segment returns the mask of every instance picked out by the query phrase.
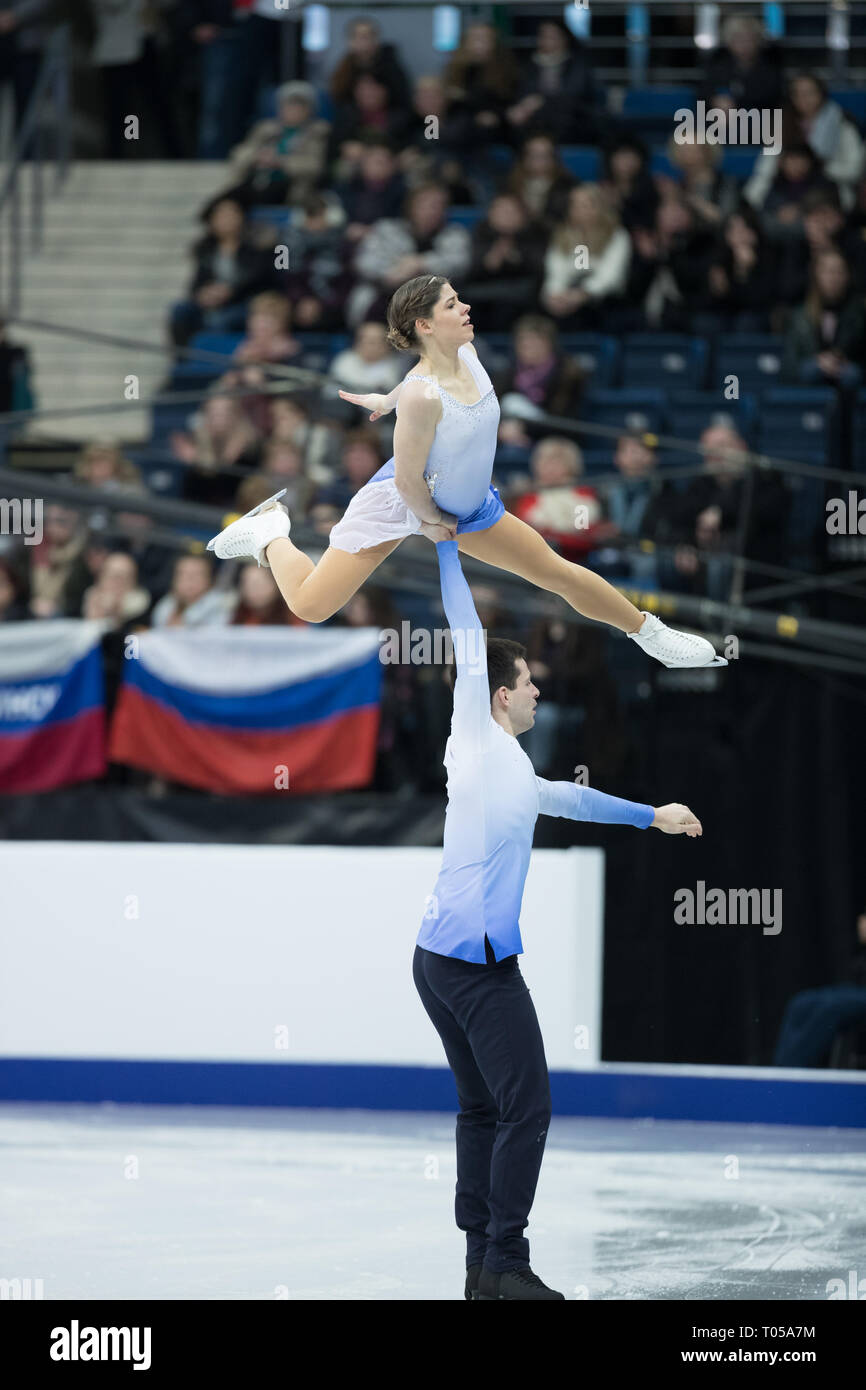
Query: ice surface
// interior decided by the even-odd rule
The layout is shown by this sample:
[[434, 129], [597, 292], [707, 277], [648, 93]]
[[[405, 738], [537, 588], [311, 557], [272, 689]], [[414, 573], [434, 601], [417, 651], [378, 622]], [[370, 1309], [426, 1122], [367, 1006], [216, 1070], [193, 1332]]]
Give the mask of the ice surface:
[[[414, 1300], [462, 1298], [465, 1245], [452, 1217], [455, 1174], [454, 1117], [437, 1113], [12, 1104], [0, 1106], [0, 1183], [2, 1190], [0, 1278], [42, 1279], [45, 1299], [317, 1299]], [[866, 1276], [866, 1131], [584, 1119], [553, 1116], [529, 1231], [535, 1272], [570, 1299], [827, 1299], [827, 1280]]]

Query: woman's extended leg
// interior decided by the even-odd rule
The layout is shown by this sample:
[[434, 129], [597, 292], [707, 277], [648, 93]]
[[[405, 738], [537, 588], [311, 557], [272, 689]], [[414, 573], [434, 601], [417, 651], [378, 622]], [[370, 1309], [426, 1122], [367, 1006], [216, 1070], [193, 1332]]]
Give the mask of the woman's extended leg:
[[542, 536], [526, 523], [509, 513], [505, 514], [487, 530], [460, 534], [457, 539], [460, 550], [487, 563], [519, 575], [541, 588], [561, 596], [582, 615], [611, 625], [626, 633], [636, 632], [644, 623], [644, 615], [608, 582], [587, 568], [566, 560], [551, 549]]
[[342, 608], [382, 562], [400, 543], [400, 539], [386, 542], [352, 553], [330, 547], [316, 564], [287, 538], [280, 537], [270, 542], [266, 550], [266, 556], [277, 584], [288, 606], [295, 615], [303, 620], [315, 623], [324, 621]]

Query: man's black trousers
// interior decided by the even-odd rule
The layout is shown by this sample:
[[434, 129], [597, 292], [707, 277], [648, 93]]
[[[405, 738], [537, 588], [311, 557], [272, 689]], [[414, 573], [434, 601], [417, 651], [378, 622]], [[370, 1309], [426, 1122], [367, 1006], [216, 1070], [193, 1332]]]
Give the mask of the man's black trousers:
[[466, 1266], [484, 1263], [489, 1269], [500, 1272], [529, 1264], [529, 1242], [523, 1235], [536, 1190], [551, 1113], [549, 1077], [540, 1029], [532, 1000], [514, 954], [497, 963], [485, 935], [487, 965], [433, 953], [416, 945], [412, 974], [425, 1009], [440, 1036], [456, 1083], [460, 1108], [456, 1126], [457, 1172], [455, 1211], [457, 1226], [467, 1234]]

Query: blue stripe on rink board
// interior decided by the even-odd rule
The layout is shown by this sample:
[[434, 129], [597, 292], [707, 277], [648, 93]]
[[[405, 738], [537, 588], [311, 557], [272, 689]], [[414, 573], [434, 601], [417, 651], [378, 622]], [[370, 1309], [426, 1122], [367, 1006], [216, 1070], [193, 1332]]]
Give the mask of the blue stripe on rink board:
[[217, 727], [257, 730], [284, 729], [320, 722], [334, 715], [377, 704], [380, 696], [383, 667], [377, 651], [360, 665], [266, 691], [219, 695], [172, 685], [155, 676], [140, 663], [129, 663], [125, 682], [157, 702], [179, 713], [189, 722]]
[[0, 689], [4, 697], [4, 710], [8, 709], [7, 701], [11, 701], [17, 692], [35, 692], [37, 688], [49, 691], [56, 689], [57, 697], [43, 718], [15, 719], [6, 714], [0, 719], [0, 733], [18, 736], [70, 721], [82, 714], [103, 706], [105, 697], [101, 648], [97, 644], [63, 672], [31, 679], [24, 678], [11, 681], [0, 681]]
[[[458, 1107], [452, 1074], [445, 1068], [415, 1066], [199, 1062], [8, 1058], [0, 1060], [0, 1101], [263, 1106], [454, 1112]], [[554, 1114], [614, 1117], [866, 1128], [866, 1075], [854, 1072], [850, 1080], [836, 1073], [823, 1079], [782, 1071], [778, 1079], [743, 1068], [743, 1076], [670, 1069], [616, 1070], [603, 1068], [594, 1071], [550, 1073]]]

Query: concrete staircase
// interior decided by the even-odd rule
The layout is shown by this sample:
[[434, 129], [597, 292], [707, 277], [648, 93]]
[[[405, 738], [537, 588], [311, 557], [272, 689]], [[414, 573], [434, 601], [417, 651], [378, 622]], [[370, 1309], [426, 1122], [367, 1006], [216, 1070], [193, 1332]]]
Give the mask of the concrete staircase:
[[109, 334], [166, 347], [162, 354], [105, 345], [73, 336], [12, 327], [9, 336], [30, 349], [37, 407], [47, 410], [117, 403], [117, 410], [41, 421], [30, 427], [27, 437], [75, 440], [112, 436], [130, 444], [140, 442], [150, 434], [150, 410], [124, 398], [124, 377], [138, 375], [140, 400], [146, 401], [164, 381], [169, 366], [167, 316], [171, 302], [183, 296], [191, 274], [190, 244], [202, 233], [198, 213], [208, 198], [227, 185], [227, 167], [218, 163], [164, 162], [81, 162], [73, 166], [62, 192], [46, 201], [43, 249], [27, 253], [22, 270], [21, 317]]

